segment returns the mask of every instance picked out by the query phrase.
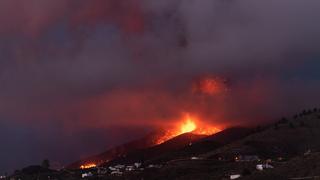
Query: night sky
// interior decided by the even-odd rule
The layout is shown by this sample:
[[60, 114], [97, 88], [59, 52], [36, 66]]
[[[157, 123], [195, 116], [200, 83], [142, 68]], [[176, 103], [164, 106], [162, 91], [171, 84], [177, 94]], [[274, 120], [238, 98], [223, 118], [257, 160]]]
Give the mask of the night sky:
[[[320, 1], [313, 0], [68, 0], [0, 0], [0, 7], [0, 169], [0, 173], [9, 172], [27, 165], [38, 164], [47, 157], [53, 166], [61, 166], [89, 155], [101, 152], [110, 147], [142, 136], [146, 133], [159, 128], [164, 128], [181, 117], [182, 113], [196, 114], [202, 121], [223, 127], [238, 125], [254, 125], [271, 121], [307, 108], [319, 107], [320, 77]], [[207, 93], [198, 86], [205, 79], [213, 79], [222, 89], [215, 93]]]

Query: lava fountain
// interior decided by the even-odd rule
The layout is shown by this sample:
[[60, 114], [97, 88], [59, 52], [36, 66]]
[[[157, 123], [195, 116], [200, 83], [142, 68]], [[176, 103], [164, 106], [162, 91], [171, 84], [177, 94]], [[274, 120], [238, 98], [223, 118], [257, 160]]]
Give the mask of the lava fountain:
[[218, 128], [207, 124], [202, 123], [189, 115], [190, 114], [187, 114], [182, 121], [181, 121], [173, 128], [169, 130], [166, 130], [163, 136], [156, 140], [156, 144], [160, 144], [168, 140], [185, 133], [191, 133], [199, 135], [211, 135], [217, 133], [221, 131], [222, 130]]
[[93, 163], [87, 163], [89, 164], [84, 164], [80, 166], [80, 169], [88, 169], [96, 167], [97, 165]]
[[181, 131], [181, 134], [191, 132], [195, 130], [196, 130], [197, 127], [195, 123], [188, 117], [188, 119], [184, 122], [181, 124], [181, 129], [180, 127]]

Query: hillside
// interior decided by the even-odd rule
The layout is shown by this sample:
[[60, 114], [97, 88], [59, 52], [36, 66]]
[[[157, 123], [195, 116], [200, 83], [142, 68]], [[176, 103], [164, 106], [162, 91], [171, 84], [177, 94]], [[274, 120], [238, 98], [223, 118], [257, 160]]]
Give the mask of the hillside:
[[138, 150], [139, 149], [143, 149], [156, 145], [156, 140], [163, 135], [164, 131], [160, 131], [158, 132], [154, 132], [147, 135], [140, 139], [123, 144], [110, 149], [102, 153], [74, 162], [67, 166], [68, 169], [78, 169], [81, 165], [93, 163], [99, 165], [121, 156], [123, 156], [132, 151]]
[[238, 140], [252, 133], [252, 130], [248, 128], [234, 127], [235, 128], [230, 128], [222, 131], [216, 134], [215, 134], [201, 138], [195, 141], [191, 144], [189, 144], [173, 151], [170, 151], [166, 153], [160, 154], [154, 157], [149, 159], [146, 163], [153, 164], [162, 163], [179, 159], [190, 159], [190, 157], [194, 157], [199, 155], [200, 154], [211, 151], [230, 143]]
[[206, 137], [208, 136], [202, 135], [198, 135], [190, 133], [187, 133], [180, 135], [169, 140], [161, 144], [148, 148], [132, 151], [127, 154], [127, 155], [119, 157], [103, 165], [105, 166], [109, 165], [124, 164], [131, 164], [135, 162], [144, 162], [145, 164], [155, 159], [166, 155], [169, 153], [174, 152], [192, 144], [192, 143], [196, 142], [201, 139]]
[[250, 176], [243, 178], [245, 180], [250, 180], [259, 179], [263, 180], [276, 179], [284, 179], [282, 180], [289, 179], [300, 178], [311, 179], [315, 179], [320, 178], [320, 152], [314, 152], [316, 153], [311, 153], [307, 155], [304, 155], [298, 156], [292, 159], [285, 163], [279, 164], [277, 168], [262, 172], [258, 172], [254, 173]]
[[317, 151], [320, 150], [320, 141], [318, 140], [320, 136], [320, 112], [309, 112], [301, 115], [294, 118], [288, 119], [282, 119], [266, 129], [256, 133], [241, 140], [219, 149], [202, 155], [203, 157], [208, 158], [213, 157], [218, 155], [228, 157], [233, 155], [244, 154], [253, 154], [258, 155], [263, 158], [273, 158], [277, 157], [290, 158], [301, 154], [309, 150]]
[[[231, 174], [241, 174], [246, 176], [241, 179], [284, 179], [300, 177], [311, 177], [320, 175], [319, 165], [320, 159], [320, 140], [320, 113], [317, 111], [302, 113], [290, 119], [283, 119], [268, 127], [259, 129], [253, 134], [219, 148], [203, 153], [196, 154], [201, 158], [197, 160], [187, 159], [168, 162], [163, 168], [154, 170], [146, 171], [136, 176], [130, 177], [130, 179], [137, 179], [141, 178], [152, 179], [222, 179], [228, 179]], [[259, 163], [265, 163], [268, 158], [274, 168], [263, 171], [257, 171], [255, 166]], [[260, 161], [255, 160], [245, 161], [235, 161], [235, 157], [240, 155], [244, 156], [249, 155], [259, 156]]]
[[[154, 180], [172, 179], [185, 180], [230, 179], [230, 175], [241, 175], [240, 179], [251, 180], [260, 179], [264, 180], [274, 179], [307, 178], [311, 179], [320, 176], [320, 140], [320, 112], [316, 109], [312, 111], [305, 111], [291, 118], [283, 118], [277, 122], [264, 127], [252, 129], [236, 127], [227, 129], [210, 136], [197, 135], [190, 133], [186, 133], [178, 136], [158, 145], [152, 145], [157, 134], [151, 134], [139, 140], [122, 145], [107, 151], [99, 155], [91, 157], [73, 164], [76, 170], [62, 171], [57, 176], [69, 179], [79, 179], [83, 173], [92, 173], [89, 179], [106, 179], [115, 180], [126, 179], [139, 180], [143, 179]], [[109, 161], [104, 161], [100, 167], [81, 170], [79, 167], [80, 163], [105, 160], [108, 158], [113, 158]], [[256, 169], [256, 164], [271, 165], [273, 168], [260, 171]], [[135, 168], [135, 162], [139, 162], [140, 166]], [[18, 174], [19, 177], [24, 175]]]

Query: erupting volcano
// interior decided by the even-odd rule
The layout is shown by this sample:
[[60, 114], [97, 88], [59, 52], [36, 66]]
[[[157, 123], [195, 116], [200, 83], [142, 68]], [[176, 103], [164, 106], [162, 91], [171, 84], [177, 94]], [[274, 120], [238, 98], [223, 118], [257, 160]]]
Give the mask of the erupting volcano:
[[156, 148], [163, 145], [167, 142], [176, 138], [180, 136], [179, 140], [176, 139], [179, 143], [178, 147], [186, 145], [191, 142], [196, 138], [212, 135], [217, 133], [221, 131], [220, 127], [217, 127], [199, 120], [198, 118], [187, 113], [181, 119], [176, 121], [171, 127], [163, 131], [159, 130], [151, 133], [140, 139], [112, 148], [105, 152], [79, 161], [72, 164], [67, 167], [72, 168], [89, 169], [101, 165], [101, 164], [110, 162], [118, 158], [124, 157], [128, 157], [130, 153], [143, 149], [150, 148]]
[[188, 114], [186, 115], [185, 115], [184, 119], [178, 123], [177, 124], [174, 128], [165, 131], [164, 135], [159, 138], [156, 142], [156, 144], [160, 144], [168, 140], [185, 133], [191, 133], [199, 135], [211, 135], [219, 132], [222, 131], [218, 128], [208, 124], [203, 124], [205, 123], [201, 122]]

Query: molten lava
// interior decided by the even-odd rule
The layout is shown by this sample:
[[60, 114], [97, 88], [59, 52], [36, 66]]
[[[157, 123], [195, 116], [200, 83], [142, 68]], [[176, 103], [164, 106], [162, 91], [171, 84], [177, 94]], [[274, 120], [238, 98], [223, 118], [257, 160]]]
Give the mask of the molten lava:
[[221, 131], [219, 128], [211, 126], [210, 125], [201, 123], [190, 116], [188, 114], [182, 122], [181, 122], [174, 128], [166, 131], [163, 136], [156, 140], [156, 144], [160, 144], [168, 140], [185, 133], [190, 133], [201, 135], [211, 135], [217, 133]]
[[189, 118], [188, 118], [186, 122], [184, 122], [181, 126], [181, 134], [191, 132], [195, 130], [197, 128], [195, 123]]
[[93, 163], [88, 163], [90, 164], [85, 164], [80, 166], [80, 169], [88, 169], [96, 167], [97, 165]]

